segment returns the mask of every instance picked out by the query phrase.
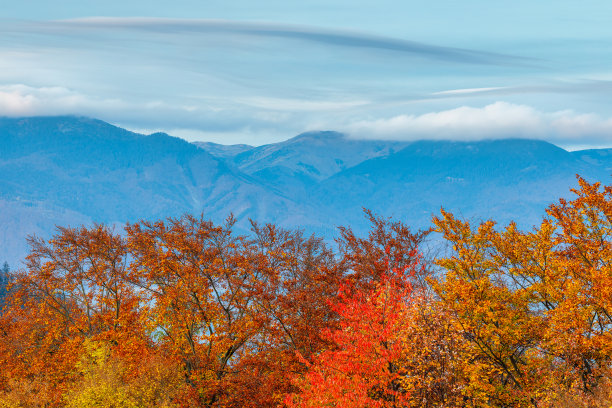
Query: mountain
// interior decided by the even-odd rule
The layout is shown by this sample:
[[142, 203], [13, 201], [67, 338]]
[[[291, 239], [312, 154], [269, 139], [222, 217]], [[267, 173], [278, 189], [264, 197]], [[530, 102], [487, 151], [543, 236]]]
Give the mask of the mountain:
[[[427, 227], [432, 214], [438, 213], [441, 207], [470, 217], [493, 218], [503, 223], [515, 220], [524, 226], [533, 225], [541, 216], [545, 207], [560, 197], [569, 195], [569, 188], [577, 185], [576, 174], [580, 174], [590, 180], [601, 180], [609, 182], [610, 177], [604, 166], [585, 161], [576, 155], [543, 141], [517, 139], [473, 142], [418, 141], [391, 155], [368, 160], [334, 175], [321, 183], [317, 192], [319, 199], [348, 214], [355, 214], [360, 207], [375, 208], [383, 214], [399, 218], [414, 226]], [[350, 221], [357, 222], [359, 217]]]
[[220, 221], [232, 212], [241, 218], [274, 219], [298, 223], [312, 218], [303, 211], [308, 206], [298, 206], [292, 201], [259, 184], [256, 180], [194, 145], [162, 133], [145, 136], [127, 131], [98, 120], [75, 117], [44, 117], [21, 119], [0, 118], [0, 222], [0, 258], [13, 263], [27, 252], [24, 236], [31, 234], [49, 236], [57, 225], [78, 225], [91, 222], [118, 223], [204, 212], [206, 217]]
[[432, 214], [437, 214], [442, 206], [466, 217], [494, 218], [503, 223], [514, 220], [524, 227], [537, 222], [547, 205], [563, 196], [570, 196], [569, 188], [577, 184], [575, 174], [609, 183], [612, 166], [612, 149], [569, 152], [546, 142], [529, 140], [506, 140], [471, 142], [429, 141], [405, 142], [354, 140], [336, 132], [308, 132], [279, 143], [255, 147], [244, 145], [227, 146], [211, 143], [192, 144], [161, 132], [143, 136], [94, 119], [65, 116], [29, 118], [0, 118], [0, 260], [15, 264], [28, 253], [24, 237], [32, 233], [49, 238], [57, 224], [75, 226], [97, 222], [115, 224], [192, 213], [220, 222], [232, 213], [238, 218], [238, 231], [248, 230], [250, 218], [291, 228], [297, 227], [333, 238], [339, 225], [350, 225], [358, 232], [365, 232], [368, 227], [362, 211], [364, 207], [386, 216], [393, 216], [415, 227], [429, 227]]
[[576, 151], [572, 152], [573, 155], [581, 160], [596, 166], [605, 168], [608, 174], [612, 174], [612, 149], [590, 149], [588, 150], [584, 150]]
[[227, 157], [235, 166], [245, 173], [253, 177], [263, 184], [284, 192], [293, 198], [301, 201], [309, 199], [314, 187], [320, 182], [339, 172], [352, 167], [366, 160], [388, 155], [406, 146], [406, 142], [374, 141], [368, 141], [351, 139], [340, 133], [331, 131], [306, 132], [283, 142], [256, 147], [239, 153], [232, 157]]
[[351, 167], [365, 160], [381, 156], [385, 156], [406, 145], [407, 143], [383, 141], [368, 141], [351, 139], [340, 133], [329, 131], [322, 131], [318, 132], [307, 132], [283, 142], [261, 146], [244, 151], [234, 156], [232, 161], [243, 171], [252, 175], [270, 174], [271, 169], [285, 169], [284, 172], [291, 172], [295, 174], [300, 174], [314, 182], [323, 180], [340, 171]]

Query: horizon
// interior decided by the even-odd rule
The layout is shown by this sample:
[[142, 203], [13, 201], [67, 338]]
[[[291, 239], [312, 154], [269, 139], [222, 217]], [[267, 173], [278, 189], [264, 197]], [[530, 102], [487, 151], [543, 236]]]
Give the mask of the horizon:
[[506, 5], [474, 0], [457, 5], [447, 0], [435, 0], [425, 5], [396, 4], [393, 0], [349, 2], [345, 0], [318, 1], [308, 6], [265, 0], [254, 7], [244, 0], [200, 2], [180, 0], [171, 7], [160, 2], [123, 2], [113, 0], [96, 5], [70, 0], [52, 3], [37, 0], [8, 7], [0, 21], [0, 115], [12, 117], [71, 114], [98, 118], [141, 133], [165, 132], [190, 141], [203, 140], [224, 144], [267, 145], [311, 129], [330, 129], [360, 137], [390, 140], [423, 139], [477, 140], [512, 136], [545, 140], [565, 148], [611, 146], [612, 136], [612, 104], [607, 97], [612, 86], [611, 57], [607, 50], [612, 34], [605, 17], [612, 4], [601, 1], [579, 5], [568, 0], [533, 4], [523, 0]]

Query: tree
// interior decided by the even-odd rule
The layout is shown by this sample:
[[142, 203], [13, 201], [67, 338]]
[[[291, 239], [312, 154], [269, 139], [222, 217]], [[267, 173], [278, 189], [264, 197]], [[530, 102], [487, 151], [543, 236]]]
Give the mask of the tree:
[[335, 298], [344, 273], [338, 266], [334, 255], [321, 238], [304, 237], [302, 232], [284, 230], [269, 224], [262, 226], [252, 223], [256, 255], [259, 260], [257, 266], [261, 272], [251, 288], [256, 304], [263, 313], [265, 324], [261, 333], [254, 341], [259, 352], [246, 365], [252, 371], [242, 379], [248, 379], [248, 389], [253, 391], [237, 405], [258, 407], [265, 406], [278, 406], [286, 394], [295, 390], [290, 380], [293, 374], [304, 372], [307, 368], [304, 361], [309, 361], [330, 344], [322, 335], [323, 331], [337, 325], [337, 314], [328, 307], [328, 302]]
[[[0, 362], [4, 368], [0, 376], [0, 401], [26, 405], [38, 397], [49, 406], [134, 405], [154, 406], [161, 403], [160, 393], [173, 396], [164, 403], [182, 406], [225, 407], [276, 407], [293, 387], [289, 373], [303, 372], [307, 366], [297, 358], [297, 352], [307, 358], [319, 352], [326, 344], [320, 331], [336, 324], [336, 314], [325, 305], [335, 295], [343, 272], [338, 268], [333, 254], [320, 239], [266, 225], [253, 224], [252, 237], [233, 234], [233, 217], [220, 227], [201, 218], [187, 217], [127, 225], [123, 236], [101, 225], [85, 228], [61, 228], [51, 241], [32, 238], [26, 269], [17, 273], [7, 309], [0, 322]], [[158, 387], [142, 382], [142, 378], [164, 379]], [[171, 367], [179, 380], [166, 371]]]
[[90, 340], [86, 340], [84, 346], [84, 352], [80, 357], [76, 367], [81, 376], [79, 382], [63, 396], [67, 408], [112, 407], [116, 408], [161, 407], [167, 408], [180, 406], [177, 401], [183, 385], [180, 367], [177, 362], [157, 356], [144, 356], [137, 367], [138, 375], [128, 372], [135, 367], [127, 366], [125, 361], [112, 351], [108, 343]]
[[193, 405], [202, 406], [276, 406], [290, 387], [289, 373], [304, 370], [303, 365], [295, 358], [296, 350], [307, 356], [321, 348], [320, 330], [332, 321], [331, 313], [325, 306], [327, 297], [335, 293], [339, 280], [332, 254], [318, 238], [304, 238], [300, 232], [288, 232], [270, 225], [260, 226], [253, 223], [253, 237], [235, 236], [232, 231], [234, 220], [231, 216], [223, 226], [189, 216], [152, 223], [144, 222], [127, 226], [128, 245], [133, 258], [127, 280], [140, 289], [147, 310], [143, 313], [149, 332], [154, 333], [159, 347], [182, 362]]
[[403, 407], [410, 396], [403, 385], [403, 378], [406, 374], [401, 363], [405, 346], [405, 323], [407, 302], [412, 292], [412, 286], [409, 280], [420, 267], [415, 251], [409, 254], [413, 263], [401, 269], [388, 267], [390, 262], [386, 262], [387, 270], [379, 273], [368, 292], [357, 290], [351, 287], [353, 280], [348, 280], [341, 288], [336, 301], [330, 303], [330, 307], [339, 315], [339, 328], [328, 331], [326, 336], [332, 342], [332, 347], [317, 356], [304, 377], [296, 380], [300, 391], [285, 400], [290, 407], [317, 407], [326, 406], [349, 407]]
[[476, 228], [444, 211], [433, 220], [438, 229], [455, 247], [452, 256], [437, 261], [446, 271], [446, 277], [435, 283], [434, 287], [444, 303], [452, 312], [455, 323], [468, 341], [471, 358], [465, 362], [471, 375], [466, 394], [476, 403], [488, 406], [546, 405], [560, 392], [576, 392], [588, 400], [600, 383], [610, 378], [612, 354], [612, 250], [610, 238], [612, 231], [612, 188], [589, 183], [579, 177], [580, 188], [572, 191], [578, 196], [572, 201], [561, 200], [548, 208], [547, 214], [540, 226], [529, 232], [520, 231], [514, 223], [499, 232], [492, 221], [482, 223]]
[[227, 373], [231, 372], [234, 359], [248, 352], [244, 346], [257, 332], [261, 323], [253, 317], [257, 312], [246, 287], [253, 272], [240, 248], [247, 244], [243, 240], [233, 237], [231, 229], [234, 222], [231, 218], [224, 226], [216, 227], [210, 222], [185, 215], [181, 220], [169, 219], [167, 224], [160, 221], [155, 223], [143, 222], [127, 226], [128, 244], [133, 259], [126, 277], [131, 284], [141, 289], [141, 296], [146, 306], [142, 316], [149, 332], [154, 333], [159, 347], [183, 363], [186, 383], [190, 386], [189, 392], [198, 406], [211, 406], [216, 404], [231, 387], [226, 382]]
[[[340, 266], [361, 289], [366, 290], [370, 283], [377, 283], [383, 275], [388, 274], [389, 268], [401, 270], [410, 267], [415, 263], [413, 257], [430, 232], [430, 230], [412, 232], [408, 226], [399, 221], [394, 221], [378, 216], [369, 210], [364, 209], [365, 216], [370, 221], [370, 230], [367, 237], [363, 238], [358, 237], [350, 227], [339, 227], [340, 237], [336, 240], [341, 258]], [[427, 268], [423, 267], [415, 271], [409, 278], [413, 287], [424, 288], [428, 286], [426, 279], [430, 272]]]
[[27, 269], [14, 274], [14, 285], [1, 321], [0, 358], [3, 368], [1, 378], [4, 391], [11, 392], [11, 380], [27, 383], [37, 396], [51, 406], [62, 405], [62, 395], [79, 381], [80, 375], [76, 368], [86, 341], [92, 339], [112, 345], [113, 353], [121, 356], [134, 367], [145, 354], [150, 342], [139, 323], [139, 299], [135, 291], [124, 282], [121, 277], [127, 264], [126, 246], [122, 238], [105, 227], [97, 225], [90, 229], [60, 228], [57, 236], [48, 242], [34, 238], [30, 239], [31, 252], [27, 259]]
[[402, 386], [405, 390], [408, 397], [405, 402], [405, 407], [424, 408], [465, 406], [464, 390], [468, 382], [464, 368], [467, 357], [465, 340], [460, 332], [453, 323], [452, 315], [446, 307], [428, 291], [415, 291], [407, 304], [403, 313], [402, 332], [403, 341], [402, 357], [398, 364], [405, 374], [402, 378]]

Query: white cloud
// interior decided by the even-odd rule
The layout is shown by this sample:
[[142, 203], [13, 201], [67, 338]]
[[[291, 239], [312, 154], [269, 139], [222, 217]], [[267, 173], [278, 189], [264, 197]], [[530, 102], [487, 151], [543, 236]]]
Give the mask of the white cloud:
[[113, 109], [121, 109], [125, 104], [119, 100], [115, 99], [97, 99], [88, 97], [63, 87], [43, 87], [37, 88], [20, 84], [12, 85], [0, 86], [0, 115], [17, 117], [19, 116], [71, 114], [80, 113], [85, 114], [88, 112], [94, 113], [113, 107]]
[[[160, 131], [192, 141], [198, 140], [222, 143], [241, 143], [260, 144], [281, 141], [293, 136], [303, 130], [299, 125], [290, 131], [286, 131], [287, 123], [297, 122], [290, 111], [281, 110], [283, 100], [270, 100], [268, 108], [239, 110], [240, 104], [221, 107], [204, 103], [188, 104], [172, 103], [163, 99], [143, 100], [106, 99], [98, 98], [73, 90], [61, 87], [34, 87], [21, 84], [12, 85], [0, 85], [0, 116], [13, 117], [66, 115], [82, 115], [104, 120], [139, 133], [151, 133]], [[317, 106], [314, 101], [312, 106], [305, 102], [303, 109], [313, 109]], [[321, 108], [329, 108], [335, 105], [331, 102]], [[297, 101], [284, 101], [296, 104], [295, 109], [299, 107]], [[278, 104], [278, 110], [271, 109], [273, 104]]]
[[189, 104], [180, 104], [167, 102], [162, 99], [142, 100], [96, 97], [63, 87], [34, 87], [21, 84], [0, 85], [0, 116], [16, 117], [27, 116], [72, 115], [82, 115], [104, 120], [121, 121], [136, 121], [156, 125], [160, 122], [173, 123], [169, 118], [176, 118], [179, 123], [193, 122], [193, 117], [201, 117], [207, 114], [219, 114], [220, 109], [210, 109], [205, 106], [196, 106]]
[[612, 142], [612, 118], [603, 118], [594, 114], [581, 114], [570, 110], [547, 113], [529, 106], [502, 102], [496, 102], [482, 107], [472, 107], [464, 106], [453, 109], [416, 115], [401, 115], [389, 118], [355, 122], [346, 126], [344, 130], [354, 138], [402, 140], [435, 139], [470, 140], [508, 138], [527, 138], [542, 139], [563, 145], [574, 144], [599, 144]]
[[572, 110], [546, 112], [527, 105], [497, 102], [481, 107], [466, 106], [416, 115], [404, 114], [386, 118], [374, 117], [369, 120], [351, 121], [351, 117], [364, 113], [371, 105], [364, 100], [338, 101], [283, 99], [266, 97], [238, 98], [231, 104], [226, 106], [195, 102], [190, 104], [171, 103], [162, 99], [140, 100], [129, 100], [96, 97], [62, 87], [35, 87], [17, 84], [0, 86], [0, 116], [27, 116], [77, 114], [109, 121], [131, 129], [151, 129], [163, 131], [190, 140], [208, 140], [223, 143], [247, 143], [256, 145], [284, 140], [306, 130], [336, 130], [344, 132], [354, 138], [368, 139], [409, 140], [429, 139], [470, 140], [513, 138], [542, 139], [567, 148], [593, 146], [612, 146], [612, 118], [589, 113], [579, 113]]

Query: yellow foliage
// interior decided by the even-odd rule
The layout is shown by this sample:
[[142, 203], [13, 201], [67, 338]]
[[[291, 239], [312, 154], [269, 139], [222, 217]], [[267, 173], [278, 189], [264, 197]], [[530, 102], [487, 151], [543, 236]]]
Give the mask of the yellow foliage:
[[105, 407], [110, 408], [144, 408], [148, 407], [169, 408], [174, 406], [170, 400], [178, 392], [180, 385], [180, 371], [167, 366], [160, 361], [143, 362], [140, 375], [135, 377], [128, 370], [125, 363], [117, 358], [112, 357], [109, 346], [102, 342], [87, 340], [85, 344], [86, 353], [76, 366], [82, 376], [82, 380], [69, 392], [64, 397], [67, 408]]

